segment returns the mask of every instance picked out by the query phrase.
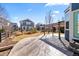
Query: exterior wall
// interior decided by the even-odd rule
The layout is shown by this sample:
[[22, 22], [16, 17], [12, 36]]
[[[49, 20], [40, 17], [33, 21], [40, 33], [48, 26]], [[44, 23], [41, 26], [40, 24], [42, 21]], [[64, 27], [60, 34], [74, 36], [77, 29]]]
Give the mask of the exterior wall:
[[34, 29], [34, 23], [32, 21], [25, 19], [27, 20], [24, 20], [20, 21], [20, 26], [22, 30], [26, 30], [27, 31], [32, 29], [33, 27]]
[[70, 12], [69, 23], [69, 39], [72, 44], [73, 42], [72, 38], [73, 40], [73, 14], [71, 9], [72, 9], [70, 4]]
[[[73, 39], [79, 40], [79, 37], [78, 39], [79, 35], [78, 37], [73, 36], [76, 35], [76, 33], [75, 28], [77, 30], [76, 26], [78, 25], [74, 26], [75, 25], [75, 21], [74, 16], [75, 18], [74, 13], [75, 12], [79, 11], [79, 6], [78, 8], [79, 4], [79, 3], [75, 5], [77, 6], [75, 7], [74, 5], [72, 9], [72, 4], [70, 5], [71, 7], [70, 6], [71, 10], [70, 14], [71, 13], [70, 19], [69, 23], [70, 21], [70, 27], [69, 25], [70, 29], [69, 32], [70, 30], [70, 35], [69, 33], [70, 37], [69, 39], [71, 40], [69, 41], [73, 43], [74, 42]], [[77, 35], [78, 35], [79, 34], [77, 34]]]
[[[68, 41], [70, 41], [70, 14], [71, 16], [70, 11], [70, 5], [65, 11], [65, 39]], [[69, 23], [68, 24], [68, 22], [69, 22]]]
[[[71, 3], [67, 9], [69, 9], [69, 11], [67, 13], [71, 14], [69, 16], [69, 29], [66, 29], [66, 20], [65, 23], [65, 37], [70, 37], [69, 38], [69, 40], [72, 44], [74, 41], [73, 40], [74, 36], [73, 33], [74, 35], [73, 30], [74, 30], [73, 26], [74, 22], [72, 21], [74, 21], [73, 16], [74, 18], [72, 9], [72, 5]], [[66, 13], [65, 12], [65, 14], [66, 14]], [[68, 32], [70, 33], [67, 33]], [[69, 35], [70, 36], [68, 36], [68, 35]]]
[[13, 31], [17, 31], [18, 30], [18, 26], [17, 23], [11, 23], [11, 24]]
[[44, 25], [46, 24], [38, 24], [40, 23], [36, 24], [36, 29], [40, 31], [44, 31], [46, 26]]
[[[74, 25], [74, 12], [75, 12], [79, 11], [79, 9], [75, 9], [75, 11], [72, 7], [72, 4], [70, 4], [69, 7], [70, 8], [69, 13], [70, 13], [69, 20], [69, 40], [72, 44], [74, 42], [73, 39], [74, 39], [78, 40], [79, 38], [73, 36], [76, 34], [74, 33], [74, 29], [76, 29]], [[78, 5], [79, 5], [79, 4], [78, 3]], [[72, 11], [72, 9], [73, 9], [73, 10]], [[65, 25], [66, 25], [66, 24], [65, 23]], [[77, 25], [76, 24], [76, 26], [77, 26]], [[65, 29], [66, 31], [66, 28]], [[67, 36], [67, 35], [66, 34], [66, 36]]]

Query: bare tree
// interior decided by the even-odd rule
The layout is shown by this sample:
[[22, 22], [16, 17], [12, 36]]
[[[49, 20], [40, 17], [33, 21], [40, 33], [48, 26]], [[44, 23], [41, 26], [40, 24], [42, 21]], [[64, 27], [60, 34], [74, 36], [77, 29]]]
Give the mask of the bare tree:
[[7, 10], [6, 11], [5, 7], [3, 7], [0, 3], [0, 17], [2, 17], [6, 19], [10, 18], [9, 17]]
[[[3, 20], [7, 20], [8, 22], [9, 16], [8, 16], [7, 10], [0, 4], [0, 19], [2, 24], [1, 26], [4, 26], [5, 29], [7, 25], [6, 22], [3, 23]], [[1, 32], [0, 32], [0, 42], [1, 42]], [[0, 29], [1, 31], [3, 28], [2, 29]], [[7, 28], [9, 28], [7, 27]], [[5, 24], [6, 24], [6, 25]], [[5, 26], [4, 25], [5, 25]]]
[[51, 26], [52, 14], [51, 15], [52, 11], [50, 10], [46, 16], [45, 18], [46, 22], [47, 26], [48, 24], [48, 30], [49, 28], [48, 33], [51, 31]]

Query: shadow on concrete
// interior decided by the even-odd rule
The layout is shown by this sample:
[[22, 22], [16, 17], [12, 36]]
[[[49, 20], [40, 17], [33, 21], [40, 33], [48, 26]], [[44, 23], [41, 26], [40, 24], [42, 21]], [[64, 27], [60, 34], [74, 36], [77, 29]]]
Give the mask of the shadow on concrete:
[[69, 54], [67, 48], [65, 51], [63, 48], [59, 47], [48, 41], [47, 42], [47, 38], [45, 39], [41, 39], [43, 38], [39, 39], [46, 43], [50, 45], [60, 51], [68, 56], [71, 56], [70, 52]]

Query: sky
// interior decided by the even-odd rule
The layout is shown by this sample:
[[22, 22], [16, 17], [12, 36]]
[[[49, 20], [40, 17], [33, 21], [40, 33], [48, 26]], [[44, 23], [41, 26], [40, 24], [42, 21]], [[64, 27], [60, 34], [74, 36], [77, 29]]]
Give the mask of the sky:
[[51, 9], [52, 13], [53, 22], [57, 22], [57, 21], [62, 19], [63, 16], [64, 18], [64, 11], [68, 6], [70, 4], [62, 4], [48, 3], [3, 3], [0, 5], [4, 6], [8, 13], [10, 18], [9, 20], [12, 22], [17, 23], [19, 27], [19, 22], [20, 20], [24, 20], [28, 18], [28, 19], [32, 20], [35, 24], [40, 23], [45, 23], [45, 17]]

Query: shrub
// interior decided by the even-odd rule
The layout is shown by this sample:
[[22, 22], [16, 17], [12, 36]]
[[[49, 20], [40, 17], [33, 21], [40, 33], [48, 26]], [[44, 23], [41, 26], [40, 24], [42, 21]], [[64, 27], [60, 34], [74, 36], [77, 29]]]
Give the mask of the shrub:
[[31, 32], [34, 33], [38, 32], [37, 31], [37, 29], [36, 28], [32, 28]]
[[31, 33], [33, 32], [30, 31], [26, 32], [26, 34], [33, 34]]
[[31, 30], [27, 31], [23, 31], [24, 34], [32, 34], [37, 32], [36, 28], [32, 28]]
[[61, 27], [60, 29], [61, 33], [64, 33], [64, 27]]
[[0, 29], [0, 33], [4, 32], [4, 29]]
[[15, 36], [19, 36], [23, 34], [21, 32], [17, 32], [16, 31]]

